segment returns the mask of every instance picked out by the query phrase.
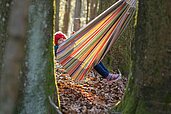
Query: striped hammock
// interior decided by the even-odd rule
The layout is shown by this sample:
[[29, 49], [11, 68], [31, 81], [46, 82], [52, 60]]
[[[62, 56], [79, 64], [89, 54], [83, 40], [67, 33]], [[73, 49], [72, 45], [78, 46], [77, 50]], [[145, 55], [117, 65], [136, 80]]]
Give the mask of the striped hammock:
[[59, 46], [57, 53], [57, 61], [64, 67], [67, 72], [72, 78], [74, 80], [80, 80], [84, 79], [85, 75], [89, 72], [92, 67], [99, 63], [106, 54], [113, 43], [117, 40], [119, 36], [124, 30], [127, 26], [133, 16], [135, 9], [136, 1], [134, 0], [120, 0], [117, 2], [97, 17], [84, 27], [78, 31]]

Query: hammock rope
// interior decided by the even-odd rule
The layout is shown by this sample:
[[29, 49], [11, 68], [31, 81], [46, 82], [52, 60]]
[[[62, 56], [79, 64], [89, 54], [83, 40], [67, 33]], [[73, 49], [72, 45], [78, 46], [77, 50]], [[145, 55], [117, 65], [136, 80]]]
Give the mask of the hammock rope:
[[78, 31], [72, 36], [65, 41], [67, 42], [62, 43], [59, 47], [57, 53], [57, 61], [66, 69], [67, 73], [71, 76], [73, 80], [80, 80], [84, 79], [85, 76], [88, 71], [95, 65], [101, 61], [115, 41], [117, 40], [121, 33], [125, 30], [131, 19], [132, 18], [135, 11], [136, 0], [120, 0], [117, 2], [97, 17], [84, 27], [82, 28]]

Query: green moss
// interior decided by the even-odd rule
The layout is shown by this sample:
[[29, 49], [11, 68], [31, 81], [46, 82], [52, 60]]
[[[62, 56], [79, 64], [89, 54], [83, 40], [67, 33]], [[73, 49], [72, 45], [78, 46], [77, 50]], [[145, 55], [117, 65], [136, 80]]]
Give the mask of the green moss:
[[55, 113], [55, 112], [54, 108], [50, 105], [48, 97], [49, 96], [54, 99], [56, 95], [55, 94], [56, 92], [54, 76], [54, 68], [53, 53], [53, 46], [52, 39], [53, 41], [52, 37], [50, 41], [51, 43], [49, 44], [48, 51], [49, 49], [48, 54], [49, 52], [47, 59], [48, 57], [48, 62], [46, 71], [44, 72], [46, 72], [45, 77], [46, 75], [46, 81], [45, 90], [47, 98], [46, 100], [47, 100], [46, 104], [48, 108], [50, 113]]
[[137, 21], [138, 11], [138, 7], [139, 1], [137, 0], [136, 5], [136, 11], [134, 19], [134, 29], [137, 25]]
[[54, 17], [53, 19], [54, 12], [53, 1], [49, 1], [51, 5], [52, 8], [51, 9], [48, 13], [48, 17], [52, 17], [49, 19], [47, 19], [47, 23], [48, 27], [46, 28], [51, 28], [46, 30], [48, 31], [46, 31], [48, 35], [51, 35], [46, 39], [50, 39], [48, 41], [47, 47], [48, 45], [47, 50], [48, 50], [46, 55], [47, 57], [46, 56], [47, 60], [47, 68], [45, 72], [46, 73], [45, 76], [46, 76], [45, 91], [47, 93], [45, 93], [47, 97], [46, 98], [47, 101], [46, 104], [48, 108], [49, 113], [52, 114], [56, 113], [55, 109], [54, 108], [50, 103], [48, 97], [50, 96], [52, 99], [52, 101], [53, 99], [55, 104], [57, 102], [55, 102], [57, 98], [55, 97], [57, 96], [56, 93], [56, 88], [55, 81], [56, 81], [54, 77], [54, 61], [53, 46], [53, 31], [54, 31], [53, 29], [55, 28], [53, 24], [53, 21]]
[[170, 59], [169, 60], [170, 55], [165, 51], [164, 47], [166, 48], [169, 44], [170, 38], [168, 34], [170, 30], [170, 25], [168, 26], [167, 10], [165, 9], [169, 7], [168, 2], [159, 0], [154, 1], [140, 1], [139, 13], [137, 19], [136, 39], [132, 40], [134, 44], [132, 50], [133, 51], [132, 55], [133, 62], [132, 71], [133, 73], [129, 80], [129, 82], [124, 99], [117, 108], [117, 110], [121, 111], [125, 114], [169, 114], [171, 107], [169, 103], [171, 100], [169, 96], [171, 96], [170, 89], [170, 71], [168, 63]]
[[0, 49], [1, 47], [0, 54], [0, 71], [2, 68], [2, 64], [4, 52], [5, 45], [8, 38], [8, 34], [7, 29], [10, 11], [10, 7], [7, 7], [6, 4], [9, 4], [10, 5], [11, 0], [4, 0], [6, 1], [1, 1], [0, 6], [1, 4], [0, 11], [0, 21], [1, 19], [0, 23], [1, 27], [0, 25]]
[[130, 77], [132, 76], [130, 74], [129, 79], [128, 85], [130, 86], [127, 86], [125, 94], [123, 101], [124, 102], [120, 102], [122, 103], [117, 107], [118, 108], [116, 109], [121, 111], [122, 109], [123, 114], [134, 114], [135, 110], [136, 112], [137, 100], [139, 98], [136, 98], [137, 87], [132, 85], [134, 85], [134, 79]]
[[123, 105], [124, 110], [121, 112], [124, 114], [134, 114], [136, 110], [136, 106], [137, 104], [135, 98], [134, 99], [135, 92], [133, 91], [134, 92], [130, 95], [131, 97], [128, 96], [124, 98], [126, 99], [124, 104]]
[[135, 114], [153, 114], [151, 113], [150, 112], [146, 110], [146, 103], [142, 100], [139, 99], [136, 110]]

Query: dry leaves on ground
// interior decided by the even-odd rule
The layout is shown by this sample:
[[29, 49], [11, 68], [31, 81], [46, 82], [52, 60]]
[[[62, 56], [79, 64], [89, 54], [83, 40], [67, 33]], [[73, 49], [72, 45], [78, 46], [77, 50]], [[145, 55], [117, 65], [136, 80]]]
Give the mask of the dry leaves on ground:
[[65, 114], [108, 114], [108, 110], [109, 110], [119, 101], [120, 101], [123, 96], [125, 87], [127, 80], [126, 78], [123, 79], [116, 82], [110, 83], [112, 84], [109, 83], [105, 80], [100, 78], [99, 74], [98, 74], [95, 72], [91, 71], [86, 77], [87, 78], [83, 81], [78, 83], [79, 82], [74, 82], [70, 77], [63, 75], [59, 72], [57, 72], [57, 79], [59, 91], [62, 112]]

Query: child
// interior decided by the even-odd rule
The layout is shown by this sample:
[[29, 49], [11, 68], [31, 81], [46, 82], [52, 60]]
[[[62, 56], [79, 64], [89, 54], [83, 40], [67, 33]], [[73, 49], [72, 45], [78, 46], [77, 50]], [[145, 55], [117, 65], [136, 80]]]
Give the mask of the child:
[[55, 35], [55, 41], [54, 39], [55, 43], [55, 55], [56, 57], [57, 50], [59, 45], [65, 41], [66, 39], [66, 35], [59, 31], [60, 32], [56, 32]]
[[[116, 81], [120, 79], [121, 79], [121, 74], [119, 70], [118, 69], [119, 73], [118, 74], [114, 74], [110, 73], [109, 72], [102, 63], [101, 61], [99, 64], [98, 62], [98, 64], [94, 66], [94, 68], [102, 77], [103, 78], [108, 80], [109, 81]], [[58, 45], [59, 45], [66, 40], [66, 35], [59, 31], [60, 32], [56, 32], [55, 35], [55, 55], [56, 57], [57, 48], [58, 50]]]

